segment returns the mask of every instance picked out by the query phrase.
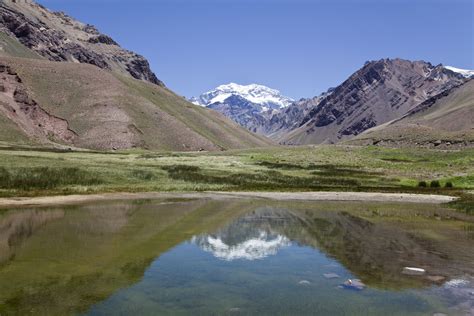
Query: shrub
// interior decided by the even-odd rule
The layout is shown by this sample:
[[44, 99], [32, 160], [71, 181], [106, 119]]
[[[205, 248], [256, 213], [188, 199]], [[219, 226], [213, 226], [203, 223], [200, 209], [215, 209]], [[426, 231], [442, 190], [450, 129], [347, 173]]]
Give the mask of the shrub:
[[281, 189], [285, 188], [302, 189], [312, 189], [324, 187], [343, 186], [349, 186], [354, 187], [360, 185], [359, 181], [352, 179], [336, 178], [314, 177], [302, 177], [285, 175], [278, 171], [274, 170], [268, 170], [257, 173], [238, 173], [228, 174], [224, 176], [210, 173], [206, 173], [198, 167], [194, 166], [177, 165], [162, 167], [162, 169], [167, 171], [169, 178], [176, 180], [181, 180], [189, 182], [199, 183], [218, 184], [232, 186], [242, 189], [273, 189], [277, 188]]
[[445, 184], [445, 188], [453, 188], [454, 187], [452, 182], [446, 182]]
[[427, 182], [425, 181], [421, 181], [418, 183], [418, 187], [425, 187], [423, 188], [427, 187]]
[[431, 181], [430, 186], [432, 188], [437, 188], [441, 187], [440, 182], [437, 180], [433, 180], [435, 181]]
[[10, 171], [5, 168], [0, 168], [0, 188], [7, 189], [19, 189], [23, 190], [38, 189], [50, 189], [66, 185], [93, 185], [103, 183], [100, 179], [86, 171], [76, 168], [62, 168], [41, 167], [37, 168], [20, 168]]

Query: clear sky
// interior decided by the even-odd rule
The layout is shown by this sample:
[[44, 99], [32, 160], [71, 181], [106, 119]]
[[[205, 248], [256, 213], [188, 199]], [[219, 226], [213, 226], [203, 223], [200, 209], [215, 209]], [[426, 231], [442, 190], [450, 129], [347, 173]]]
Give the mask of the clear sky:
[[95, 25], [104, 33], [109, 34], [124, 47], [137, 52], [148, 58], [156, 74], [169, 88], [186, 97], [197, 95], [218, 85], [230, 82], [243, 84], [258, 83], [280, 90], [286, 95], [295, 98], [315, 96], [330, 87], [338, 85], [368, 60], [397, 57], [414, 60], [425, 60], [435, 64], [441, 63], [461, 68], [474, 69], [473, 51], [474, 33], [473, 26], [474, 0], [220, 0], [38, 0], [42, 4], [51, 9], [64, 11], [83, 22]]

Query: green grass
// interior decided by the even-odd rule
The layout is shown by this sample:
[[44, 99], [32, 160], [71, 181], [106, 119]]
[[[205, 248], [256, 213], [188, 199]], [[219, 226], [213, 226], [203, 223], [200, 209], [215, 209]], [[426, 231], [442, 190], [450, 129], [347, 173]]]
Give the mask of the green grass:
[[7, 56], [27, 58], [38, 59], [42, 59], [42, 57], [35, 52], [29, 49], [17, 40], [9, 36], [3, 32], [0, 32], [0, 46], [3, 50], [0, 50], [0, 56]]
[[33, 144], [34, 142], [28, 139], [24, 132], [12, 121], [6, 117], [0, 114], [0, 132], [1, 138], [0, 136], [1, 141], [6, 142], [19, 144], [24, 145]]
[[[150, 152], [142, 151], [107, 153], [96, 152], [52, 151], [6, 147], [0, 150], [0, 169], [3, 175], [0, 181], [0, 197], [66, 194], [83, 194], [111, 192], [178, 191], [203, 191], [208, 190], [229, 191], [233, 190], [256, 191], [318, 191], [322, 190], [411, 192], [456, 194], [474, 188], [474, 150], [450, 151], [376, 148], [372, 147], [326, 146], [286, 147], [207, 153]], [[427, 187], [418, 187], [421, 181], [428, 183]], [[431, 182], [439, 183], [439, 187], [430, 187]], [[446, 183], [452, 183], [453, 188], [446, 188]]]
[[7, 189], [31, 190], [36, 189], [52, 189], [69, 185], [80, 185], [85, 186], [101, 184], [102, 182], [98, 177], [84, 170], [74, 167], [55, 168], [49, 167], [19, 168], [15, 168], [13, 172], [8, 171], [5, 167], [0, 167], [0, 189]]

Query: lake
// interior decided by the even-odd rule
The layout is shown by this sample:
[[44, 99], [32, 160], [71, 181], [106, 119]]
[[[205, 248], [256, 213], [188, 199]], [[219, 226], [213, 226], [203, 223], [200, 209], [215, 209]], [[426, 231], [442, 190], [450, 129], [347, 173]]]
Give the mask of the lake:
[[441, 205], [405, 203], [324, 202], [316, 201], [274, 201], [262, 199], [174, 199], [160, 199], [99, 202], [65, 206], [5, 209], [0, 211], [0, 315], [132, 315], [440, 315], [468, 315], [474, 313], [474, 217], [453, 210]]

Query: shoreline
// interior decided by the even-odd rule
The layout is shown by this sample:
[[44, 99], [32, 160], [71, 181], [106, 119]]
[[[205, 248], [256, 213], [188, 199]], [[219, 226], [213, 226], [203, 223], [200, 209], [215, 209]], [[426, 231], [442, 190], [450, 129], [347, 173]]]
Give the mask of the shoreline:
[[456, 197], [444, 195], [401, 193], [350, 192], [333, 192], [329, 191], [313, 192], [230, 192], [206, 191], [204, 192], [155, 192], [133, 193], [109, 193], [85, 195], [70, 195], [52, 196], [32, 197], [0, 198], [0, 208], [15, 207], [51, 206], [58, 205], [77, 204], [98, 201], [106, 201], [136, 199], [155, 199], [178, 198], [189, 199], [204, 198], [217, 200], [228, 199], [239, 199], [243, 198], [252, 199], [265, 199], [283, 201], [324, 201], [385, 202], [419, 203], [434, 204], [440, 204], [450, 202], [456, 200]]

